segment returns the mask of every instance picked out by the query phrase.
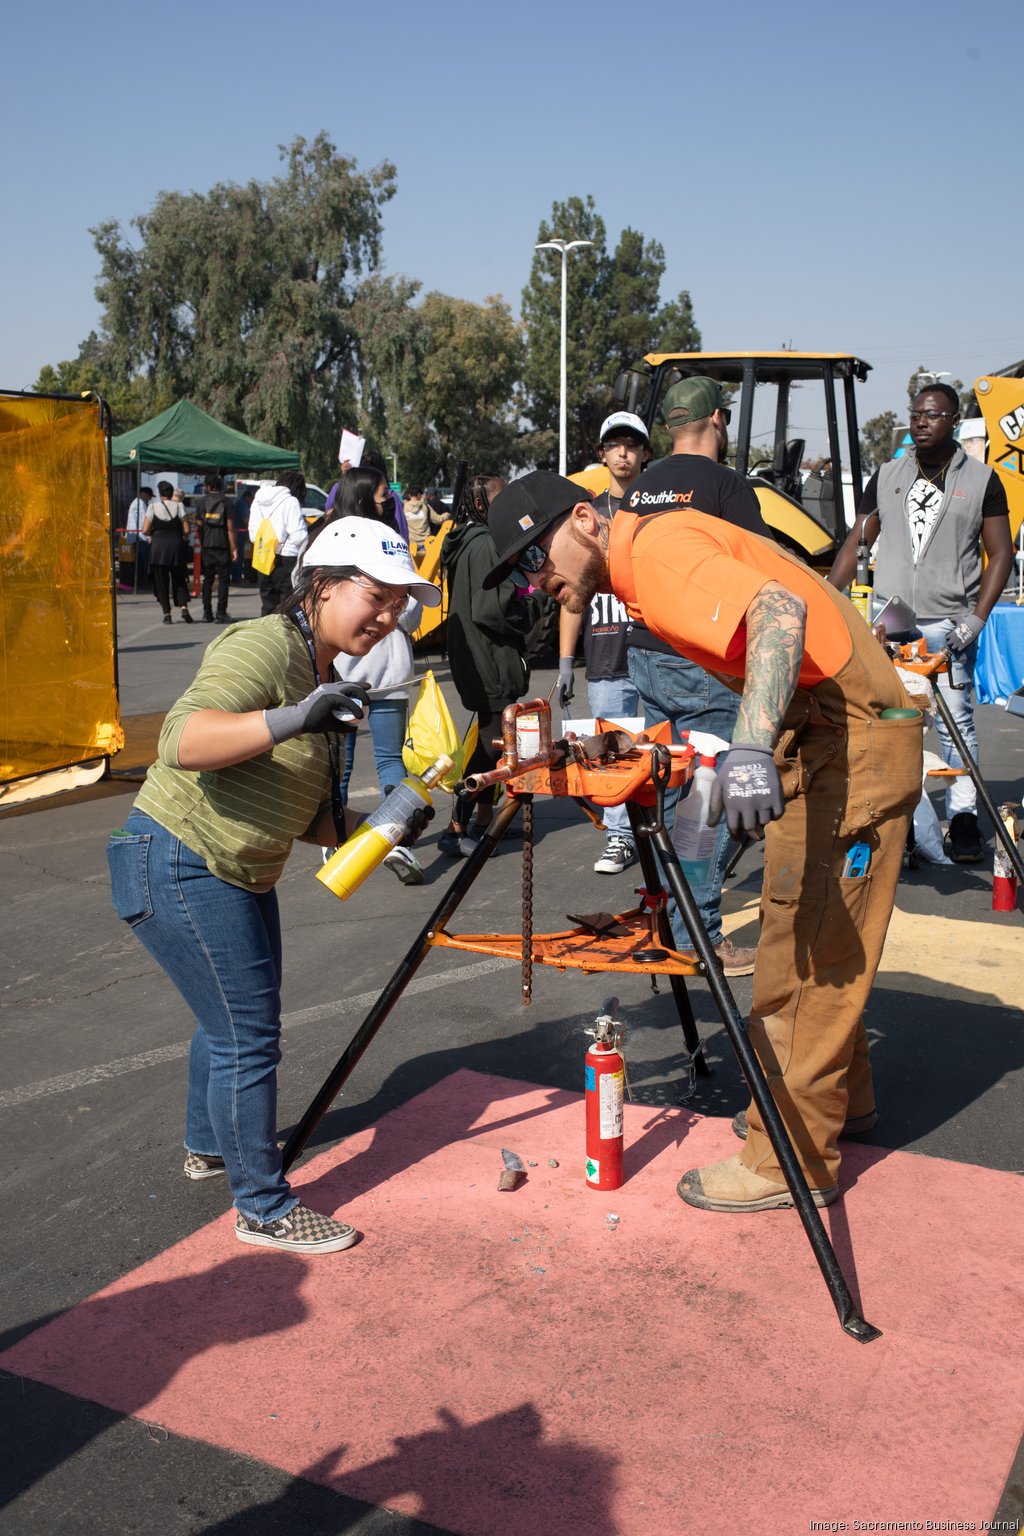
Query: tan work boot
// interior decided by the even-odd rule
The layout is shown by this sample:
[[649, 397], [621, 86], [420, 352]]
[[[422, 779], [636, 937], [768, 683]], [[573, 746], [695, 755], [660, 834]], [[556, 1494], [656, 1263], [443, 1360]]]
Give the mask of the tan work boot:
[[[702, 1209], [717, 1211], [751, 1212], [793, 1206], [793, 1197], [786, 1185], [774, 1183], [751, 1171], [742, 1163], [740, 1154], [736, 1154], [717, 1163], [685, 1172], [677, 1186], [677, 1193], [686, 1203]], [[819, 1207], [830, 1205], [838, 1198], [838, 1188], [833, 1186], [827, 1189], [810, 1191], [814, 1204]]]
[[[734, 945], [730, 939], [723, 937], [715, 947], [715, 953], [721, 963], [726, 977], [738, 977], [753, 974], [756, 956], [756, 948], [741, 948]], [[679, 952], [692, 963], [696, 964], [699, 958], [694, 950], [684, 949]]]
[[756, 959], [756, 947], [737, 947], [728, 937], [724, 937], [715, 948], [715, 952], [722, 965], [725, 976], [730, 977], [746, 976], [753, 973]]

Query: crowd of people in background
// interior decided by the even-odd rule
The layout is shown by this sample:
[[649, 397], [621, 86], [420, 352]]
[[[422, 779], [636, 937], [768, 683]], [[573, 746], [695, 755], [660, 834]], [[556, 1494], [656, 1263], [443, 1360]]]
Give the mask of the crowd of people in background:
[[[116, 905], [191, 1002], [193, 987], [169, 941], [180, 903], [169, 888], [164, 917], [143, 931], [135, 909], [139, 848], [162, 838], [178, 888], [194, 854], [195, 901], [215, 901], [252, 924], [254, 953], [267, 973], [271, 1033], [279, 1027], [280, 952], [271, 891], [294, 835], [322, 842], [325, 856], [354, 829], [348, 802], [360, 719], [369, 729], [382, 804], [403, 779], [414, 635], [441, 592], [412, 563], [443, 528], [437, 559], [447, 587], [446, 648], [454, 691], [479, 728], [465, 777], [497, 765], [502, 711], [530, 690], [530, 644], [545, 604], [559, 606], [557, 702], [570, 717], [581, 648], [589, 714], [604, 722], [669, 723], [674, 741], [691, 739], [714, 769], [712, 841], [697, 868], [680, 855], [708, 939], [724, 976], [754, 976], [750, 1032], [817, 1205], [837, 1199], [838, 1138], [870, 1129], [878, 1121], [862, 1014], [884, 941], [914, 806], [921, 793], [921, 715], [862, 616], [838, 591], [851, 579], [859, 542], [877, 542], [877, 584], [910, 593], [930, 650], [949, 648], [964, 688], [953, 703], [974, 751], [970, 687], [976, 643], [1013, 564], [1005, 497], [996, 476], [957, 445], [958, 399], [942, 384], [921, 391], [909, 412], [914, 463], [894, 461], [874, 474], [828, 581], [775, 544], [750, 483], [726, 465], [730, 404], [717, 381], [695, 376], [672, 383], [661, 404], [672, 450], [652, 464], [650, 433], [640, 416], [620, 410], [604, 420], [595, 449], [609, 481], [597, 498], [566, 478], [535, 470], [511, 484], [487, 470], [466, 477], [453, 507], [418, 485], [399, 495], [377, 454], [341, 466], [321, 514], [311, 517], [301, 471], [231, 490], [213, 473], [191, 505], [167, 480], [141, 490], [128, 509], [125, 534], [139, 582], [147, 571], [165, 623], [188, 622], [192, 530], [199, 539], [203, 621], [230, 626], [210, 648], [194, 686], [167, 717], [160, 753], [129, 823], [110, 843]], [[237, 1235], [246, 1242], [328, 1253], [356, 1241], [351, 1227], [298, 1205], [281, 1172], [270, 1080], [249, 1083], [238, 1043], [223, 1045], [226, 1018], [197, 994], [184, 1172], [192, 1180], [227, 1175], [238, 1208]], [[683, 1175], [677, 1191], [686, 1203], [711, 1211], [759, 1211], [793, 1202], [754, 1104], [733, 1121], [744, 1151]], [[728, 852], [742, 836], [765, 840], [765, 893], [758, 946], [741, 950], [722, 932], [721, 895]], [[477, 850], [494, 815], [496, 790], [458, 795], [436, 846], [443, 858], [464, 859]], [[973, 863], [982, 848], [970, 783], [959, 779], [949, 793], [952, 858]], [[638, 860], [628, 815], [609, 808], [595, 874], [622, 875]], [[255, 580], [261, 604], [249, 647], [228, 613], [230, 583]], [[217, 780], [203, 848], [192, 847], [191, 772]], [[244, 1133], [202, 1084], [229, 1080], [254, 1108]], [[279, 806], [229, 799], [277, 772], [288, 793]], [[423, 883], [423, 867], [402, 843], [384, 861], [404, 885]], [[698, 939], [670, 904], [674, 946], [685, 954]], [[851, 878], [849, 858], [859, 848], [870, 857], [871, 881]], [[213, 964], [222, 983], [238, 981], [231, 958]], [[241, 993], [227, 1012], [244, 1021], [251, 1005]], [[235, 845], [243, 823], [257, 828], [252, 844]], [[260, 872], [270, 826], [274, 868]], [[227, 688], [238, 706], [216, 702]], [[945, 760], [959, 762], [944, 735]]]
[[[487, 509], [507, 483], [485, 470], [466, 479], [459, 506], [449, 506], [435, 489], [411, 483], [402, 494], [389, 483], [382, 455], [366, 449], [358, 467], [343, 461], [319, 517], [306, 506], [307, 486], [301, 471], [284, 471], [274, 483], [232, 482], [210, 473], [200, 494], [186, 495], [167, 480], [141, 487], [126, 511], [122, 550], [131, 587], [152, 590], [166, 623], [193, 622], [190, 604], [192, 565], [197, 562], [203, 622], [230, 624], [229, 587], [257, 585], [263, 617], [277, 610], [300, 573], [304, 554], [335, 519], [352, 516], [383, 521], [419, 560], [429, 540], [447, 526], [439, 557], [448, 592], [446, 648], [454, 691], [478, 724], [477, 744], [466, 773], [491, 769], [501, 711], [529, 688], [528, 648], [545, 599], [528, 584], [509, 580], [490, 591], [481, 582], [494, 558]], [[962, 732], [975, 751], [970, 685], [978, 634], [997, 594], [1010, 551], [1004, 501], [997, 478], [956, 442], [957, 401], [951, 389], [938, 384], [915, 400], [918, 461], [923, 467], [908, 500], [909, 556], [901, 550], [898, 521], [891, 517], [877, 547], [880, 586], [899, 585], [907, 559], [917, 586], [920, 572], [935, 572], [921, 616], [929, 643], [938, 643], [948, 625], [942, 602], [983, 544], [989, 559], [979, 600], [970, 614], [955, 615], [964, 631], [956, 681], [968, 685], [949, 697]], [[674, 740], [693, 730], [722, 745], [731, 739], [738, 703], [736, 693], [629, 617], [613, 593], [604, 592], [581, 613], [559, 612], [558, 701], [566, 718], [573, 712], [577, 658], [581, 657], [590, 716], [671, 723]], [[673, 443], [670, 455], [652, 466], [649, 430], [637, 415], [617, 410], [604, 421], [595, 448], [610, 483], [593, 504], [609, 523], [640, 475], [652, 489], [684, 483], [706, 512], [763, 536], [768, 533], [751, 485], [724, 464], [730, 409], [715, 380], [682, 379], [667, 392], [661, 411]], [[419, 604], [412, 598], [397, 627], [365, 656], [339, 662], [340, 676], [371, 689], [368, 722], [378, 783], [384, 793], [402, 778]], [[750, 974], [755, 950], [737, 950], [721, 932], [721, 888], [731, 844], [722, 822], [708, 870], [694, 886], [702, 918], [728, 976]], [[949, 790], [947, 845], [955, 860], [972, 863], [983, 856], [972, 783], [961, 776]], [[438, 846], [445, 857], [465, 857], [479, 840], [493, 813], [494, 795], [458, 798]], [[899, 460], [871, 476], [850, 537], [836, 560], [831, 580], [841, 587], [851, 574], [856, 541], [880, 535], [879, 500]], [[593, 865], [597, 874], [622, 874], [637, 861], [625, 810], [609, 807], [602, 818], [606, 844]], [[968, 512], [942, 542], [929, 540], [948, 475], [976, 477]], [[265, 573], [252, 569], [253, 538], [267, 526], [273, 530], [274, 560]], [[406, 884], [422, 883], [423, 871], [414, 854], [400, 848], [388, 864]], [[357, 745], [355, 735], [347, 737], [342, 791], [347, 797]], [[677, 947], [686, 948], [686, 929], [676, 911], [671, 912]], [[957, 756], [940, 722], [942, 756], [957, 767]]]
[[[142, 487], [126, 513], [125, 542], [135, 561], [130, 586], [143, 591], [149, 583], [167, 624], [173, 623], [172, 600], [183, 622], [192, 623], [189, 595], [195, 552], [198, 556], [203, 621], [225, 625], [234, 622], [228, 608], [230, 586], [255, 585], [259, 590], [261, 618], [279, 611], [300, 578], [304, 559], [324, 529], [343, 517], [382, 522], [415, 553], [451, 519], [451, 510], [435, 490], [410, 485], [404, 498], [388, 482], [382, 457], [370, 450], [357, 467], [344, 462], [318, 517], [307, 506], [307, 484], [301, 471], [283, 471], [275, 481], [229, 483], [219, 474], [207, 474], [202, 493], [187, 497], [168, 482]], [[362, 685], [370, 692], [367, 719], [381, 794], [387, 794], [405, 774], [402, 756], [409, 718], [409, 687], [414, 671], [411, 637], [421, 622], [422, 605], [411, 595], [397, 625], [364, 655], [337, 657], [334, 670], [340, 680]], [[410, 851], [397, 847], [386, 864], [405, 885], [423, 883], [423, 869]], [[252, 565], [254, 540], [266, 526], [272, 531], [273, 559], [269, 570], [257, 572]], [[344, 737], [341, 796], [346, 803], [355, 760], [356, 734]]]

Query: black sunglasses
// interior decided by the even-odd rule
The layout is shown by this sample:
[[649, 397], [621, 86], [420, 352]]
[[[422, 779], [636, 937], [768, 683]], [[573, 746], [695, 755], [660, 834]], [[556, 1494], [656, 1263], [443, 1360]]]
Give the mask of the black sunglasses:
[[539, 572], [548, 558], [548, 553], [539, 543], [532, 543], [516, 557], [514, 571], [525, 577], [531, 577]]

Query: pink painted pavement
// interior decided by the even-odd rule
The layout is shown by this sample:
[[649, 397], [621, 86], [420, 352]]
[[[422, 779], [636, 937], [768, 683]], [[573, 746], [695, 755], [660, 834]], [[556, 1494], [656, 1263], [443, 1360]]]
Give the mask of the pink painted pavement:
[[[1013, 1175], [864, 1146], [844, 1150], [842, 1201], [823, 1214], [848, 1280], [883, 1338], [865, 1347], [843, 1334], [794, 1211], [731, 1217], [690, 1210], [674, 1194], [679, 1172], [736, 1150], [728, 1121], [627, 1104], [627, 1184], [610, 1196], [584, 1186], [582, 1096], [462, 1070], [298, 1170], [296, 1185], [309, 1205], [346, 1214], [366, 1235], [354, 1250], [311, 1260], [239, 1246], [227, 1214], [26, 1338], [0, 1358], [0, 1367], [467, 1536], [664, 1536], [743, 1529], [804, 1533], [812, 1521], [982, 1521], [992, 1518], [1024, 1424], [1024, 1374], [1021, 1370], [1024, 1181]], [[537, 1163], [519, 1192], [497, 1193], [502, 1145]]]

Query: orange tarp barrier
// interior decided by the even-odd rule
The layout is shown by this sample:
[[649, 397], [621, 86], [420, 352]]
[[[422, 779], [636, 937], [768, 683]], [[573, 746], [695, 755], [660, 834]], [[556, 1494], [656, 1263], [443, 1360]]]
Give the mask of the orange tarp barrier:
[[0, 394], [0, 623], [3, 643], [0, 664], [0, 782], [5, 783], [114, 754], [123, 744], [117, 699], [106, 434], [98, 401]]

